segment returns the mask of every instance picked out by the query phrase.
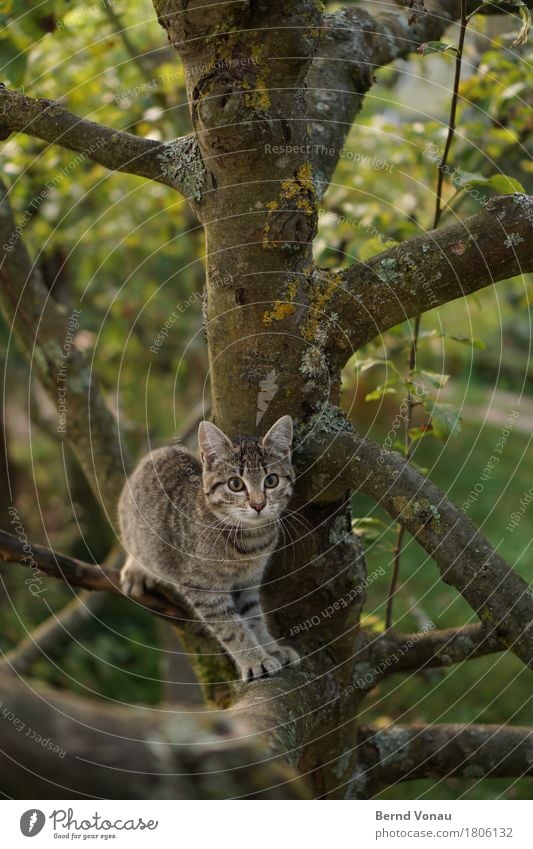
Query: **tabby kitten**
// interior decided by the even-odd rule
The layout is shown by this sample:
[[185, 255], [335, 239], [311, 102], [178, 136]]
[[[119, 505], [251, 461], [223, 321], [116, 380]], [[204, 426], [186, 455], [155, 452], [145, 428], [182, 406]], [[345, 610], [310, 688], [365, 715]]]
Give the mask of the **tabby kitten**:
[[278, 540], [281, 516], [292, 494], [294, 476], [290, 455], [293, 433], [291, 416], [282, 416], [262, 439], [246, 438], [233, 442], [214, 424], [204, 421], [199, 425], [198, 438], [202, 464], [182, 447], [170, 446], [156, 450], [143, 459], [126, 484], [119, 501], [119, 519], [122, 537], [128, 556], [121, 573], [122, 591], [133, 596], [141, 595], [145, 588], [172, 586], [194, 610], [235, 661], [244, 681], [269, 675], [300, 658], [294, 649], [278, 644], [269, 631], [260, 604], [259, 591], [265, 568]]

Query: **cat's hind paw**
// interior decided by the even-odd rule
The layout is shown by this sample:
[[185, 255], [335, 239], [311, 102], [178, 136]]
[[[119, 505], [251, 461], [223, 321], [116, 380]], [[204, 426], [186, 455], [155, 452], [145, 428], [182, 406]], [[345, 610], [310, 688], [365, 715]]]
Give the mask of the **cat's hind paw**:
[[268, 677], [281, 669], [281, 664], [279, 660], [272, 655], [266, 655], [259, 660], [244, 664], [241, 668], [241, 676], [243, 681], [248, 682], [259, 679]]
[[291, 647], [284, 645], [277, 645], [275, 649], [271, 649], [273, 654], [280, 662], [283, 667], [294, 665], [300, 662], [300, 656], [296, 650]]

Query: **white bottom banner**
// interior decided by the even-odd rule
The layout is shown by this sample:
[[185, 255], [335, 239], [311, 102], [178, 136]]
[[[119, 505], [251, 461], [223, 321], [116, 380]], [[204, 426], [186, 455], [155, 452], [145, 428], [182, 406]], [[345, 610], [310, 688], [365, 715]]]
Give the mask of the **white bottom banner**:
[[298, 845], [310, 849], [323, 849], [328, 845], [366, 849], [372, 844], [378, 847], [408, 847], [412, 849], [431, 847], [511, 847], [515, 849], [530, 849], [533, 845], [531, 826], [532, 803], [516, 801], [400, 801], [375, 802], [309, 801], [295, 802], [225, 801], [32, 801], [2, 801], [0, 811], [2, 824], [1, 845], [7, 849], [30, 845], [38, 849], [64, 844], [68, 841], [86, 845], [108, 845], [120, 847], [151, 847], [214, 846], [218, 849], [236, 849], [253, 845], [253, 849], [282, 849]]

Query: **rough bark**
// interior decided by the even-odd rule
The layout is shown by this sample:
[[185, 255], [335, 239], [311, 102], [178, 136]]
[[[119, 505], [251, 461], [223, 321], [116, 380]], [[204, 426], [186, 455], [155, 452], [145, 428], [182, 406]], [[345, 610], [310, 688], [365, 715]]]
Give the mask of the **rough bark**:
[[[231, 713], [204, 715], [174, 707], [167, 710], [123, 709], [41, 687], [35, 688], [3, 672], [0, 676], [0, 744], [1, 788], [3, 793], [14, 798], [214, 799], [235, 798], [304, 798], [309, 795], [309, 789], [289, 764], [292, 753], [283, 758], [290, 734], [290, 722], [283, 728], [273, 728], [269, 750], [265, 746], [265, 730], [258, 718], [258, 727], [242, 719], [255, 695], [278, 696], [268, 683], [250, 686], [239, 705]], [[272, 721], [268, 715], [268, 696], [261, 717], [267, 728]]]
[[195, 137], [191, 135], [165, 142], [142, 138], [128, 132], [116, 130], [77, 116], [56, 101], [33, 98], [0, 85], [0, 139], [6, 139], [15, 131], [61, 146], [114, 171], [121, 171], [160, 182], [177, 190], [192, 201], [197, 200], [204, 188], [206, 174]]
[[337, 337], [338, 354], [344, 361], [357, 349], [374, 337], [414, 316], [460, 297], [464, 297], [489, 285], [533, 270], [533, 253], [530, 248], [533, 235], [533, 198], [521, 193], [492, 199], [484, 210], [464, 220], [423, 234], [379, 254], [366, 262], [357, 262], [339, 275], [337, 288], [327, 308], [340, 314], [340, 331]]
[[358, 739], [364, 771], [355, 781], [354, 790], [360, 795], [374, 794], [384, 788], [402, 781], [424, 778], [444, 778], [458, 777], [464, 780], [478, 780], [484, 778], [503, 778], [533, 775], [533, 728], [498, 725], [488, 725], [434, 724], [430, 725], [399, 725], [381, 729], [361, 727]]

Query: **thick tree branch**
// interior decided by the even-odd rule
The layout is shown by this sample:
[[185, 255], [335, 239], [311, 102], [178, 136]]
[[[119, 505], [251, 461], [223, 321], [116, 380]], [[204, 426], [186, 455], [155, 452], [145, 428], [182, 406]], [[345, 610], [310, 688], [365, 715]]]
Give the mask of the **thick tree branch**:
[[165, 142], [142, 138], [127, 132], [115, 130], [77, 116], [55, 101], [31, 98], [19, 92], [0, 86], [0, 139], [6, 139], [14, 130], [80, 153], [84, 157], [115, 171], [121, 171], [160, 182], [181, 192], [186, 198], [194, 201], [200, 198], [206, 175], [200, 150], [193, 135]]
[[[460, 14], [460, 0], [426, 0], [427, 14], [413, 16], [410, 8], [391, 9], [391, 2], [372, 2], [371, 9], [352, 6], [324, 16], [322, 38], [319, 52], [308, 73], [308, 114], [313, 126], [311, 138], [312, 156], [319, 183], [319, 195], [324, 193], [335, 169], [343, 145], [357, 115], [362, 107], [364, 96], [373, 84], [375, 69], [399, 58], [405, 58], [425, 42], [440, 40], [450, 24], [458, 19]], [[467, 9], [469, 14], [480, 6], [479, 0], [469, 0]], [[499, 11], [495, 6], [486, 7], [487, 15]], [[514, 9], [508, 6], [502, 10], [508, 13]], [[533, 0], [528, 0], [527, 6], [533, 8]]]
[[0, 181], [0, 191], [3, 196], [0, 201], [0, 307], [8, 328], [12, 329], [26, 357], [58, 410], [63, 406], [66, 410], [58, 415], [58, 439], [66, 436], [98, 499], [103, 502], [113, 521], [116, 503], [123, 484], [128, 463], [127, 451], [121, 441], [116, 421], [97, 387], [91, 362], [86, 355], [69, 342], [66, 349], [66, 338], [74, 332], [71, 318], [61, 305], [55, 302], [43, 282], [40, 271], [31, 261], [21, 235], [21, 228], [16, 227], [5, 190]]
[[[278, 728], [272, 722], [273, 708], [268, 704], [285, 697], [276, 685], [266, 682], [249, 686], [235, 710], [221, 714], [197, 714], [175, 707], [171, 710], [124, 709], [45, 688], [26, 685], [11, 675], [0, 673], [0, 789], [5, 796], [16, 798], [82, 798], [157, 799], [304, 798], [309, 796], [309, 790], [284, 755], [292, 722]], [[264, 730], [264, 724], [273, 729], [269, 732]]]
[[359, 783], [369, 795], [398, 782], [415, 779], [459, 777], [463, 779], [500, 778], [516, 778], [533, 775], [533, 728], [495, 725], [432, 724], [428, 725], [400, 725], [382, 729], [361, 727], [358, 738], [362, 761], [359, 777]]
[[[449, 25], [460, 18], [460, 0], [425, 0], [426, 14], [416, 14], [404, 4], [404, 10], [393, 11], [389, 2], [386, 0], [382, 3], [372, 3], [380, 10], [374, 15], [375, 33], [372, 58], [376, 66], [383, 66], [398, 58], [405, 58], [423, 43], [441, 39]], [[502, 8], [494, 7], [485, 7], [483, 14], [516, 13], [516, 9], [508, 5]], [[466, 10], [468, 17], [481, 6], [480, 0], [467, 0]], [[528, 0], [526, 4], [533, 9], [533, 0]]]
[[355, 488], [370, 496], [409, 531], [437, 563], [443, 580], [457, 589], [481, 619], [487, 638], [496, 639], [516, 654], [527, 665], [533, 669], [533, 598], [526, 582], [513, 570], [480, 533], [470, 519], [450, 502], [440, 490], [397, 453], [362, 437], [343, 431], [333, 434], [316, 433], [306, 444], [307, 468], [306, 474], [309, 491], [329, 498], [334, 492]]
[[[23, 536], [19, 538], [0, 529], [0, 559], [6, 562], [22, 565], [31, 570], [31, 575], [28, 579], [28, 588], [33, 595], [38, 596], [45, 590], [43, 575], [64, 581], [70, 586], [110, 593], [118, 595], [124, 595], [120, 586], [119, 571], [115, 568], [97, 564], [91, 564], [42, 546], [29, 543]], [[191, 615], [177, 602], [173, 602], [158, 593], [147, 593], [137, 600], [151, 612], [173, 620], [190, 620]]]
[[504, 651], [506, 647], [482, 624], [407, 634], [396, 634], [388, 632], [370, 644], [371, 661], [377, 672], [376, 679], [399, 672], [417, 672], [425, 668], [441, 668], [485, 655]]
[[489, 285], [533, 270], [533, 253], [530, 246], [533, 233], [533, 197], [514, 194], [495, 198], [483, 210], [469, 218], [413, 238], [364, 262], [357, 262], [339, 275], [339, 282], [328, 308], [342, 316], [343, 334], [339, 334], [339, 356], [344, 359], [375, 336], [413, 316], [479, 290]]

